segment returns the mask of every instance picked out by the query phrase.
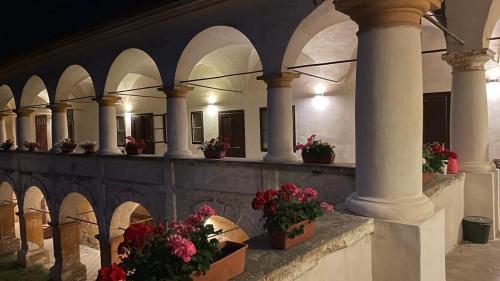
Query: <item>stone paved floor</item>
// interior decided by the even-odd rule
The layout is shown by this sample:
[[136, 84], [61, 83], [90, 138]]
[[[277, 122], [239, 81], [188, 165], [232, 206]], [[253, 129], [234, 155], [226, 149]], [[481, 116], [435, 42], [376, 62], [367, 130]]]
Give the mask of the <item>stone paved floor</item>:
[[500, 240], [494, 240], [485, 245], [477, 244], [462, 244], [451, 254], [446, 259], [446, 267], [447, 281], [500, 281]]

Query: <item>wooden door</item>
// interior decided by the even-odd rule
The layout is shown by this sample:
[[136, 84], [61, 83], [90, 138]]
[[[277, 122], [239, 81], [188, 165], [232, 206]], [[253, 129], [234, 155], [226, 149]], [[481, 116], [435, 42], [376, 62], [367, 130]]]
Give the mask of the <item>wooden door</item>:
[[155, 154], [154, 128], [154, 117], [152, 113], [144, 114], [132, 115], [131, 120], [131, 126], [132, 136], [137, 140], [142, 140], [146, 143], [146, 147], [143, 152], [145, 154]]
[[226, 152], [226, 156], [231, 157], [246, 158], [245, 139], [244, 112], [245, 111], [233, 111], [219, 112], [219, 134], [220, 136], [229, 138], [230, 144], [230, 149]]
[[47, 119], [46, 115], [37, 115], [39, 116], [35, 116], [36, 140], [36, 142], [40, 145], [39, 150], [43, 151], [47, 151], [48, 150], [47, 131]]
[[423, 142], [428, 143], [437, 142], [444, 143], [448, 148], [450, 144], [450, 92], [441, 92], [439, 93], [428, 93], [424, 94], [424, 121]]

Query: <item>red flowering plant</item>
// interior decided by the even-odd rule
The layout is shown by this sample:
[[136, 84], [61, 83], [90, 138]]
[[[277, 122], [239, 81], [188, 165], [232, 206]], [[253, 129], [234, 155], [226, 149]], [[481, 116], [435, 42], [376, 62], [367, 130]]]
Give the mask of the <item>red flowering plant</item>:
[[202, 142], [204, 143], [198, 148], [204, 152], [217, 152], [226, 151], [230, 146], [229, 138], [220, 136], [216, 138], [213, 138], [209, 141]]
[[124, 241], [119, 245], [118, 252], [123, 260], [119, 265], [126, 273], [128, 281], [161, 280], [188, 281], [192, 280], [190, 276], [194, 271], [204, 273], [210, 268], [210, 264], [221, 257], [218, 240], [214, 238], [222, 231], [215, 231], [213, 225], [205, 224], [208, 218], [215, 215], [215, 211], [208, 205], [204, 205], [197, 213], [191, 215], [185, 220], [174, 220], [167, 224], [160, 224], [155, 227], [142, 224], [133, 224], [124, 232]]
[[446, 148], [441, 143], [436, 142], [429, 144], [425, 144], [423, 147], [423, 172], [428, 172], [432, 173], [443, 172], [444, 167], [446, 163], [449, 159], [457, 159], [457, 154], [454, 152]]
[[316, 134], [312, 134], [307, 140], [308, 141], [304, 144], [298, 143], [296, 146], [296, 150], [300, 150], [302, 151], [302, 155], [307, 154], [315, 154], [322, 155], [331, 154], [335, 154], [335, 146], [321, 140]]
[[126, 281], [126, 274], [124, 270], [115, 264], [113, 264], [113, 265], [101, 268], [98, 273], [98, 277], [97, 280], [100, 281]]
[[331, 204], [317, 201], [318, 193], [315, 189], [310, 187], [302, 189], [293, 184], [287, 183], [282, 185], [279, 189], [270, 189], [258, 191], [252, 202], [252, 208], [255, 210], [263, 210], [264, 227], [270, 233], [275, 233], [280, 231], [285, 232], [290, 239], [302, 234], [304, 231], [304, 226], [302, 225], [289, 231], [289, 228], [293, 225], [308, 220], [313, 221], [317, 218], [323, 215], [323, 210], [330, 211], [334, 210]]
[[128, 136], [127, 138], [126, 136], [126, 150], [133, 150], [142, 149], [146, 147], [144, 140], [137, 140], [133, 137], [132, 136]]

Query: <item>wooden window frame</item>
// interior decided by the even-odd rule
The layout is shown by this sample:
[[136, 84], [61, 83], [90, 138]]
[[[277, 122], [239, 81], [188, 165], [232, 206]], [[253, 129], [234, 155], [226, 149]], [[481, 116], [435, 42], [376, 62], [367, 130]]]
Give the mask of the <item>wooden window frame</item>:
[[[195, 111], [191, 112], [191, 136], [192, 144], [202, 144], [204, 141], [204, 120], [203, 111]], [[201, 117], [201, 127], [194, 128], [193, 125], [193, 116], [197, 114], [199, 114]], [[201, 133], [202, 139], [201, 141], [198, 141], [194, 139], [194, 130], [196, 129], [201, 129]]]
[[[259, 110], [259, 126], [260, 140], [260, 144], [261, 152], [267, 152], [267, 150], [264, 146], [264, 139], [262, 127], [262, 121], [263, 123], [262, 117], [262, 113], [264, 112], [268, 113], [267, 107], [260, 107]], [[292, 108], [293, 128], [293, 151], [296, 152], [296, 145], [295, 147], [296, 141], [296, 130], [295, 105], [293, 105]], [[269, 128], [267, 128], [268, 133], [269, 132]], [[266, 117], [269, 118], [269, 116]]]

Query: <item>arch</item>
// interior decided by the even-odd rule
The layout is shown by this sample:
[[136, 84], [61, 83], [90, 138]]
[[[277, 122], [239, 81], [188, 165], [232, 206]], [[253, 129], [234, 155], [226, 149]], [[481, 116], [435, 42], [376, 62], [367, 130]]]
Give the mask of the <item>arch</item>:
[[22, 92], [20, 102], [20, 106], [23, 107], [31, 106], [35, 104], [41, 104], [49, 102], [49, 96], [45, 84], [41, 78], [36, 75], [32, 75], [28, 80], [24, 86]]
[[500, 14], [500, 1], [496, 0], [491, 0], [491, 5], [490, 5], [484, 29], [483, 40], [484, 47], [488, 47], [491, 43], [491, 41], [486, 40], [491, 37], [496, 37], [500, 36], [500, 28], [499, 24]]
[[144, 212], [151, 217], [150, 211], [140, 204], [136, 202], [128, 201], [123, 203], [116, 208], [115, 209], [111, 218], [110, 227], [110, 236], [112, 239], [123, 234], [124, 230], [130, 225], [131, 221], [131, 217], [133, 213], [137, 211], [138, 208], [142, 208]]
[[5, 181], [4, 181], [0, 183], [0, 204], [15, 202], [17, 195], [15, 190], [9, 182]]
[[206, 222], [206, 224], [212, 224], [215, 230], [222, 230], [222, 234], [216, 238], [220, 241], [232, 241], [241, 243], [247, 241], [249, 238], [248, 234], [238, 225], [226, 218], [222, 216], [211, 216]]
[[0, 110], [14, 109], [16, 108], [15, 104], [15, 98], [13, 93], [11, 89], [8, 85], [4, 85], [0, 86]]
[[[47, 198], [43, 192], [42, 189], [37, 186], [30, 186], [26, 191], [24, 194], [23, 205], [23, 209], [24, 213], [33, 212], [35, 208], [36, 209], [40, 210], [40, 205], [42, 201], [42, 200]], [[48, 212], [52, 214], [50, 210], [51, 206], [47, 203], [48, 211]]]
[[66, 68], [60, 77], [57, 84], [55, 98], [56, 101], [59, 101], [71, 98], [78, 98], [88, 96], [95, 96], [95, 91], [92, 79], [90, 75], [86, 69], [79, 65], [71, 65]]

